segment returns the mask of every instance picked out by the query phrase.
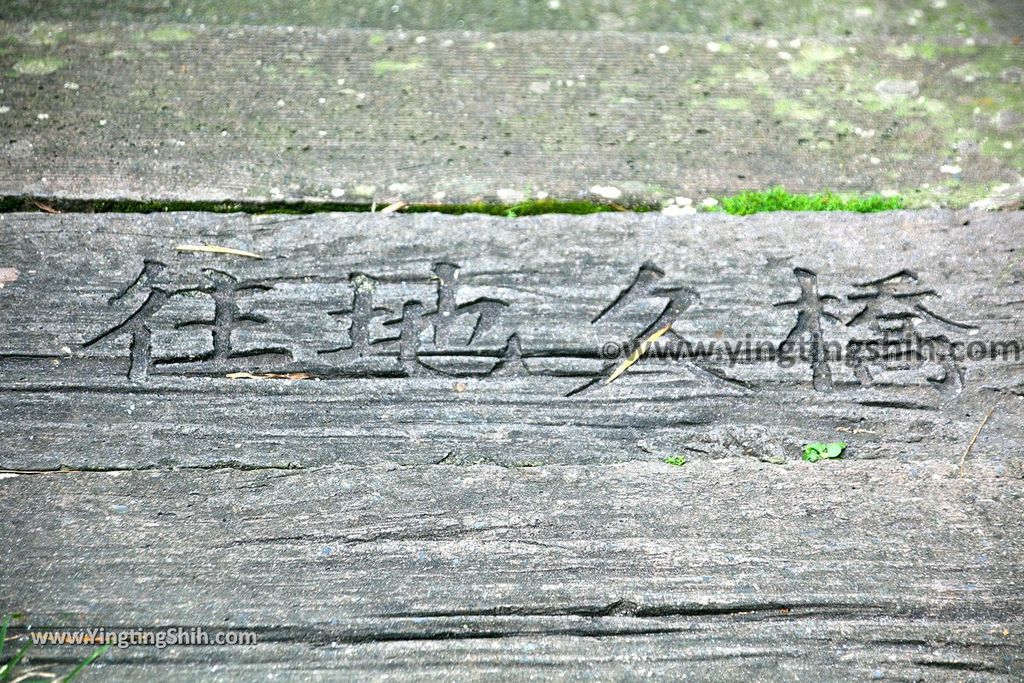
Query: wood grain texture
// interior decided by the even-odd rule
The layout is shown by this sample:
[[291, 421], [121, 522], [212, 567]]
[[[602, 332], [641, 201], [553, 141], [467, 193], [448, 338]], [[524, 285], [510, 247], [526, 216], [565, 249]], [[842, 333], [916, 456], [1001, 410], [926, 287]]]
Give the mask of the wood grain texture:
[[[4, 451], [0, 465], [11, 469], [257, 466], [398, 463], [605, 463], [636, 459], [658, 460], [683, 450], [692, 457], [794, 459], [808, 440], [851, 442], [850, 457], [956, 461], [988, 408], [1004, 397], [972, 459], [990, 459], [1019, 468], [1022, 321], [1021, 215], [934, 211], [874, 215], [780, 214], [746, 218], [704, 216], [688, 219], [627, 215], [519, 219], [341, 214], [300, 217], [191, 214], [111, 216], [0, 215], [0, 253], [19, 276], [0, 290], [0, 419], [11, 443], [31, 445]], [[901, 292], [933, 292], [891, 305], [911, 311], [922, 336], [944, 336], [959, 344], [1007, 344], [1009, 351], [959, 363], [962, 380], [936, 360], [900, 369], [876, 364], [868, 384], [848, 358], [832, 363], [829, 387], [816, 386], [811, 347], [785, 362], [767, 357], [729, 359], [744, 344], [772, 352], [801, 324], [796, 268], [815, 272], [827, 315], [821, 324], [826, 342], [840, 345], [875, 334], [862, 315], [871, 281], [910, 269], [918, 280], [901, 284]], [[665, 351], [690, 343], [689, 357], [648, 355], [611, 384], [604, 383], [627, 353], [606, 359], [604, 347], [639, 340], [674, 300], [680, 305]], [[145, 378], [132, 378], [133, 332], [117, 327], [144, 308], [151, 291], [176, 291], [147, 321], [152, 351]], [[368, 343], [400, 336], [398, 319], [421, 321], [416, 344], [398, 340], [324, 354], [357, 343], [360, 333], [352, 324], [358, 289], [368, 292], [362, 335]], [[259, 288], [238, 291], [232, 325], [220, 326], [232, 306], [216, 304], [212, 276]], [[265, 256], [263, 260], [176, 251], [178, 245], [197, 242], [243, 249]], [[229, 380], [232, 372], [309, 373], [313, 380]], [[603, 310], [644, 273], [655, 283], [645, 296], [640, 286], [599, 320]], [[474, 311], [481, 300], [499, 311], [484, 332]]]
[[869, 35], [856, 37], [656, 33], [530, 32], [497, 33], [380, 31], [299, 27], [100, 23], [47, 24], [0, 22], [8, 44], [0, 58], [4, 78], [0, 194], [75, 199], [408, 202], [516, 201], [526, 197], [657, 203], [682, 195], [695, 200], [781, 184], [791, 191], [900, 192], [916, 205], [963, 206], [1021, 178], [1024, 107], [1020, 94], [1021, 47], [1000, 33], [944, 34], [919, 42]]
[[[982, 477], [964, 480], [946, 463], [841, 462], [781, 467], [760, 463], [718, 461], [678, 467], [639, 463], [597, 467], [329, 467], [300, 472], [157, 472], [48, 474], [0, 480], [7, 507], [0, 530], [12, 551], [0, 568], [0, 606], [26, 612], [33, 626], [193, 627], [252, 630], [262, 643], [244, 648], [133, 648], [113, 652], [88, 680], [177, 680], [191, 672], [216, 680], [357, 678], [568, 679], [700, 678], [778, 680], [1014, 680], [1021, 676], [1021, 481], [981, 468]], [[70, 662], [84, 647], [39, 649], [36, 665]]]
[[[822, 334], [842, 350], [883, 324], [956, 343], [1022, 340], [1024, 215], [934, 210], [867, 215], [833, 214], [548, 216], [517, 219], [428, 215], [1, 214], [0, 250], [0, 537], [9, 551], [0, 566], [0, 611], [25, 614], [18, 627], [192, 628], [252, 630], [261, 642], [247, 647], [134, 647], [107, 655], [91, 680], [334, 680], [714, 678], [732, 680], [1013, 680], [1021, 677], [1022, 364], [1021, 357], [966, 358], [956, 369], [933, 362], [860, 366], [831, 361], [827, 377], [814, 355], [789, 366], [769, 357], [735, 361], [706, 347], [677, 360], [647, 355], [611, 384], [600, 383], [625, 357], [603, 358], [604, 344], [636, 341], [670, 321], [672, 343], [765, 341], [770, 349], [812, 329], [813, 307], [820, 304]], [[43, 646], [31, 665], [60, 670], [84, 654], [85, 647]], [[799, 461], [808, 441], [846, 441], [844, 458], [812, 464]], [[178, 251], [187, 244], [228, 246], [263, 258]], [[228, 379], [234, 373], [306, 373], [310, 379]], [[794, 306], [813, 282], [819, 297]], [[884, 284], [899, 296], [873, 297]], [[962, 478], [958, 462], [973, 441]], [[682, 468], [661, 462], [685, 454]]]

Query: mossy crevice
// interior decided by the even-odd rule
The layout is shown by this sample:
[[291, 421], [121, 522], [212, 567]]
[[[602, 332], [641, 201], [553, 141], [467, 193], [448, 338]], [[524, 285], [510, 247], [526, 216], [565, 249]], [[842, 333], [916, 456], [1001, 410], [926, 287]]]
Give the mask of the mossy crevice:
[[867, 213], [896, 210], [905, 208], [903, 197], [898, 196], [886, 197], [880, 195], [862, 196], [841, 195], [827, 191], [814, 194], [791, 194], [780, 186], [766, 191], [750, 191], [719, 199], [719, 206], [713, 208], [734, 215], [749, 215], [762, 212], [783, 211], [841, 211]]
[[[170, 200], [74, 199], [22, 196], [0, 196], [0, 213], [50, 211], [66, 213], [132, 213], [191, 212], [301, 215], [334, 212], [353, 212], [368, 213], [382, 210], [383, 204], [343, 202], [288, 201], [260, 202]], [[743, 215], [774, 211], [844, 211], [864, 213], [904, 209], [907, 205], [902, 196], [886, 197], [880, 195], [862, 196], [825, 192], [814, 194], [791, 194], [780, 186], [766, 191], [748, 191], [718, 199], [718, 204], [706, 211]], [[609, 212], [626, 212], [643, 213], [660, 211], [661, 205], [649, 203], [603, 203], [584, 200], [525, 200], [516, 204], [484, 202], [448, 204], [409, 204], [400, 209], [401, 213], [441, 213], [451, 215], [478, 214], [513, 218], [550, 214], [581, 215]]]
[[[67, 213], [151, 213], [188, 211], [218, 213], [274, 214], [309, 214], [335, 212], [358, 212], [369, 213], [384, 208], [383, 204], [343, 202], [287, 201], [263, 202], [166, 200], [83, 199], [19, 196], [0, 196], [0, 213], [46, 211], [50, 210]], [[509, 217], [532, 216], [546, 214], [567, 214], [580, 215], [607, 212], [646, 212], [659, 210], [659, 205], [638, 203], [615, 204], [579, 200], [544, 199], [523, 201], [515, 204], [483, 202], [452, 204], [409, 204], [401, 208], [401, 213], [479, 214]]]

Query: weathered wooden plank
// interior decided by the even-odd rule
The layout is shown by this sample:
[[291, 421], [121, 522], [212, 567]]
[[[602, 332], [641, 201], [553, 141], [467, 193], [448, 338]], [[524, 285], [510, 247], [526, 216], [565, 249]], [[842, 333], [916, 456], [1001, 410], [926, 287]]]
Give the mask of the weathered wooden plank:
[[0, 17], [41, 23], [40, 32], [52, 27], [43, 22], [66, 21], [114, 21], [160, 25], [169, 23], [370, 28], [397, 30], [443, 30], [512, 31], [537, 30], [672, 31], [727, 36], [746, 33], [777, 32], [783, 36], [815, 34], [820, 36], [887, 35], [915, 37], [986, 34], [1013, 36], [1024, 31], [1024, 16], [1015, 0], [979, 0], [972, 2], [921, 0], [879, 0], [863, 6], [843, 6], [815, 0], [724, 0], [713, 4], [664, 0], [579, 0], [571, 2], [556, 0], [416, 0], [412, 2], [379, 2], [357, 3], [339, 0], [298, 3], [276, 0], [253, 2], [245, 0], [192, 0], [186, 3], [163, 0], [81, 0], [71, 3], [48, 0], [8, 0], [0, 10]]
[[[240, 648], [173, 647], [159, 652], [142, 646], [110, 653], [95, 680], [180, 679], [182, 672], [203, 670], [205, 680], [245, 680], [268, 672], [297, 677], [420, 678], [548, 677], [556, 671], [568, 678], [705, 677], [772, 679], [1007, 680], [1021, 676], [1021, 547], [1022, 481], [979, 465], [978, 477], [959, 479], [955, 464], [854, 461], [777, 467], [763, 463], [718, 461], [675, 467], [640, 462], [604, 467], [330, 467], [291, 473], [268, 471], [73, 473], [10, 477], [0, 480], [7, 513], [0, 518], [0, 533], [10, 550], [0, 568], [0, 609], [19, 611], [35, 627], [198, 627], [255, 631], [262, 643]], [[81, 648], [41, 648], [38, 663], [71, 661]]]
[[[849, 457], [956, 462], [987, 410], [997, 405], [973, 457], [1020, 469], [1023, 283], [1019, 254], [1024, 215], [934, 211], [864, 215], [778, 214], [747, 218], [616, 215], [505, 220], [475, 216], [325, 214], [305, 217], [190, 214], [144, 215], [0, 215], [0, 252], [8, 281], [0, 293], [0, 425], [12, 445], [0, 455], [0, 466], [12, 469], [261, 466], [290, 467], [334, 463], [473, 464], [605, 463], [686, 453], [694, 459], [759, 458], [779, 463], [797, 457], [806, 441], [848, 441]], [[891, 335], [936, 358], [855, 361], [854, 347], [896, 324]], [[671, 322], [666, 342], [609, 385], [607, 379], [628, 354], [628, 344]], [[264, 259], [176, 251], [190, 242], [252, 250]], [[310, 375], [303, 381], [227, 379], [234, 372]], [[801, 286], [817, 285], [823, 312], [787, 303], [800, 299]], [[817, 318], [833, 361], [809, 343], [808, 329]], [[786, 339], [806, 343], [791, 355], [776, 355]], [[602, 314], [627, 289], [620, 304]]]
[[[1024, 214], [936, 211], [865, 214], [547, 216], [512, 220], [474, 216], [331, 214], [317, 216], [0, 214], [0, 495], [7, 505], [0, 536], [11, 551], [0, 567], [0, 607], [39, 627], [252, 629], [261, 643], [243, 648], [180, 647], [118, 651], [91, 674], [98, 680], [247, 680], [272, 673], [284, 679], [488, 677], [712, 678], [847, 680], [854, 678], [1014, 680], [1020, 676], [1022, 463], [1021, 358], [1008, 343], [1022, 340]], [[826, 362], [814, 345], [790, 365], [764, 355], [732, 362], [720, 344], [764, 341], [770, 351], [815, 329], [841, 354], [888, 328], [891, 339], [949, 345], [982, 344], [983, 358]], [[671, 323], [665, 342], [693, 344], [679, 360], [649, 354], [612, 383], [601, 385], [624, 356], [603, 358], [604, 344], [637, 341]], [[798, 460], [804, 442], [849, 441], [844, 459], [812, 465]], [[58, 669], [83, 655], [81, 647], [40, 647], [33, 664]], [[231, 247], [263, 258], [178, 250], [183, 244]], [[307, 374], [309, 379], [228, 379], [232, 372]], [[681, 468], [657, 461], [681, 453], [690, 461]]]
[[659, 203], [681, 195], [692, 200], [781, 183], [792, 191], [842, 190], [904, 193], [912, 204], [962, 206], [1020, 180], [1022, 161], [1021, 47], [1002, 34], [960, 34], [919, 41], [874, 36], [839, 38], [649, 34], [567, 32], [469, 33], [164, 24], [159, 26], [86, 22], [53, 26], [7, 20], [0, 27], [8, 42], [0, 61], [5, 73], [0, 120], [6, 135], [0, 153], [0, 194], [85, 199], [391, 202], [515, 201], [529, 197]]

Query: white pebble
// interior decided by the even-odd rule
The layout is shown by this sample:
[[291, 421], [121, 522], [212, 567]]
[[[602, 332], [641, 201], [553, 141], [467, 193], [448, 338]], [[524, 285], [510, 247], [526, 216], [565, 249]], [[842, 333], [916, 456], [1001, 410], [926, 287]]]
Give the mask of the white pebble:
[[667, 54], [670, 50], [669, 46], [665, 45], [662, 45], [657, 48], [657, 53], [660, 54]]
[[721, 48], [721, 44], [713, 41], [709, 41], [705, 46], [708, 51], [714, 53], [720, 52]]
[[960, 174], [962, 170], [959, 166], [950, 164], [940, 166], [940, 171], [943, 173], [953, 175]]
[[342, 188], [335, 187], [331, 189], [330, 193], [332, 197], [337, 198], [343, 197], [346, 191]]
[[523, 192], [507, 188], [503, 188], [496, 191], [498, 199], [505, 203], [517, 203], [521, 202], [525, 199], [525, 195]]
[[593, 186], [589, 189], [590, 193], [606, 199], [614, 200], [620, 198], [622, 195], [622, 191], [618, 188], [611, 186]]

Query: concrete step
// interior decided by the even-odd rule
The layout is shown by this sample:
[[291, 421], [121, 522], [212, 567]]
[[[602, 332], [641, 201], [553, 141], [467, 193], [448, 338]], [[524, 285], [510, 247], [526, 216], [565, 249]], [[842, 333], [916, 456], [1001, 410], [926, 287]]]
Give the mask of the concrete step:
[[110, 21], [156, 25], [181, 22], [196, 25], [248, 25], [399, 30], [462, 30], [496, 32], [546, 30], [586, 31], [673, 32], [725, 36], [761, 32], [786, 36], [923, 38], [999, 36], [1012, 37], [1024, 34], [1024, 14], [1017, 0], [870, 0], [841, 4], [826, 0], [721, 0], [713, 3], [658, 0], [371, 0], [364, 2], [337, 0], [298, 3], [287, 0], [189, 0], [81, 0], [72, 4], [55, 0], [8, 0], [0, 10], [0, 18], [45, 23], [67, 21]]
[[0, 64], [7, 73], [0, 96], [5, 137], [0, 146], [0, 194], [44, 197], [270, 201], [419, 202], [515, 201], [540, 197], [657, 204], [681, 195], [692, 200], [780, 184], [792, 191], [832, 190], [903, 193], [911, 205], [963, 206], [1019, 181], [1024, 163], [1023, 47], [996, 35], [928, 39], [874, 36], [824, 40], [792, 33], [752, 36], [577, 32], [470, 33], [186, 25], [61, 24], [55, 27], [18, 22], [1, 25], [8, 39]]

